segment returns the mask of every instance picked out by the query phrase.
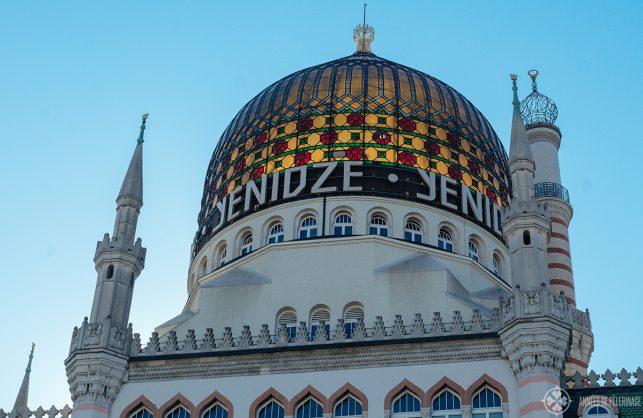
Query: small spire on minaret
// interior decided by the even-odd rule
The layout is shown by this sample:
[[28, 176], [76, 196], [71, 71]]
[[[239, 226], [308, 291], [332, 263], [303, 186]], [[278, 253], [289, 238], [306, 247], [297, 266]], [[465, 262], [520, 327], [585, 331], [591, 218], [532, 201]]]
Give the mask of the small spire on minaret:
[[356, 53], [371, 53], [371, 45], [374, 40], [374, 28], [366, 23], [366, 14], [367, 2], [364, 3], [363, 23], [358, 25], [354, 29], [353, 34], [353, 38], [357, 46]]
[[137, 140], [137, 144], [121, 188], [117, 200], [126, 197], [137, 199], [142, 203], [143, 193], [142, 159], [142, 145], [144, 141], [144, 132], [146, 128], [146, 121], [150, 114], [146, 113], [142, 115], [142, 123], [140, 127], [140, 132]]
[[32, 343], [32, 346], [27, 366], [25, 373], [19, 392], [17, 396], [14, 404], [13, 411], [17, 412], [28, 407], [27, 405], [28, 403], [29, 381], [33, 356], [35, 348], [35, 343]]
[[140, 131], [138, 140], [137, 141], [138, 144], [142, 144], [144, 141], [144, 131], [146, 128], [146, 121], [149, 116], [149, 113], [146, 113], [142, 115], [142, 123], [140, 127]]
[[512, 102], [513, 106], [513, 110], [509, 156], [510, 164], [517, 160], [528, 160], [533, 162], [533, 156], [520, 110], [520, 100], [518, 99], [517, 88], [517, 74], [511, 74], [510, 77], [512, 81], [513, 98]]

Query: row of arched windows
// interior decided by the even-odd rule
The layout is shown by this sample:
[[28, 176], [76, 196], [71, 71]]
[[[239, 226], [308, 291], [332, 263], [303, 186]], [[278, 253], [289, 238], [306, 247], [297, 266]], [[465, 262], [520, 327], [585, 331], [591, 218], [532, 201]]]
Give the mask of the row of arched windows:
[[[316, 336], [323, 322], [327, 338], [331, 333], [331, 316], [330, 309], [324, 305], [318, 305], [311, 310], [309, 317], [309, 329], [311, 341]], [[351, 338], [355, 331], [357, 322], [364, 319], [364, 309], [362, 305], [357, 302], [353, 302], [345, 306], [343, 315], [345, 332], [347, 338]], [[298, 321], [297, 312], [292, 308], [286, 307], [279, 310], [276, 319], [276, 329], [285, 325], [290, 340], [294, 340], [296, 336]]]
[[[390, 412], [392, 418], [421, 418], [421, 409], [430, 407], [432, 418], [459, 418], [462, 414], [462, 405], [470, 402], [472, 418], [503, 418], [503, 403], [507, 404], [507, 392], [494, 380], [485, 376], [471, 386], [474, 392], [465, 391], [456, 384], [450, 385], [446, 377], [437, 384], [437, 390], [426, 393], [406, 380], [389, 392], [385, 400], [385, 409]], [[324, 395], [309, 386], [289, 401], [277, 391], [270, 389], [258, 398], [251, 407], [250, 416], [257, 418], [283, 418], [288, 415], [297, 418], [322, 418], [326, 414], [336, 417], [363, 417], [368, 408], [368, 401], [365, 395], [350, 384], [346, 384], [327, 400]], [[232, 404], [216, 391], [216, 396], [212, 396], [195, 408], [192, 404], [180, 395], [167, 402], [161, 409], [161, 418], [191, 418], [192, 413], [198, 413], [199, 418], [232, 418], [233, 412]], [[124, 418], [154, 418], [156, 410], [148, 399], [141, 397], [126, 409], [129, 413], [121, 415]], [[486, 381], [491, 379], [500, 391]]]
[[[254, 235], [252, 230], [244, 230], [238, 237], [236, 254], [230, 253], [227, 243], [221, 243], [217, 246], [214, 263], [209, 270], [214, 270], [234, 258], [248, 254], [262, 243], [271, 244], [285, 241], [285, 228], [282, 220], [271, 220], [264, 230], [266, 235], [263, 239], [259, 239]], [[403, 239], [407, 241], [422, 244], [427, 244], [425, 224], [418, 216], [408, 216], [404, 222], [404, 230]], [[335, 214], [330, 230], [334, 236], [349, 236], [354, 234], [355, 228], [354, 218], [351, 212], [344, 209]], [[315, 213], [305, 213], [298, 222], [295, 238], [300, 239], [314, 238], [320, 235], [320, 224]], [[369, 215], [367, 229], [368, 235], [390, 236], [390, 223], [389, 216], [383, 212], [375, 211]], [[457, 252], [456, 230], [454, 226], [444, 224], [439, 227], [437, 239], [437, 247], [448, 252]], [[472, 234], [467, 240], [465, 249], [461, 252], [477, 262], [482, 262], [482, 239]], [[489, 269], [498, 276], [504, 276], [503, 258], [496, 249], [492, 254]], [[205, 255], [201, 260], [198, 270], [198, 278], [208, 273], [208, 260]]]

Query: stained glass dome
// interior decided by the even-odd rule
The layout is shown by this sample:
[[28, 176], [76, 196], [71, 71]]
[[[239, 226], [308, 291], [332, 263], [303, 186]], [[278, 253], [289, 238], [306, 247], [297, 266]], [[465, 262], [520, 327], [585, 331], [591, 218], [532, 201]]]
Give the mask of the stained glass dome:
[[500, 206], [506, 206], [509, 187], [508, 165], [506, 153], [495, 132], [483, 114], [455, 89], [430, 75], [366, 52], [357, 52], [352, 55], [298, 71], [272, 84], [247, 103], [238, 113], [221, 136], [210, 161], [205, 182], [199, 224], [200, 229], [207, 224], [210, 209], [233, 190], [251, 180], [293, 167], [331, 161], [361, 161], [365, 164], [414, 170], [419, 168], [452, 178], [483, 194]]

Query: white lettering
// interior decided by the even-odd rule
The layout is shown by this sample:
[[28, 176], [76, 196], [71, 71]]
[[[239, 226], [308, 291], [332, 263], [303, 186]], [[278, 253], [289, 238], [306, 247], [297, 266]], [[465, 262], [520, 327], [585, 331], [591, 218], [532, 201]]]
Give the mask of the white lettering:
[[244, 211], [246, 211], [250, 208], [251, 194], [254, 195], [259, 205], [264, 204], [266, 200], [267, 184], [267, 175], [264, 174], [261, 178], [261, 191], [257, 187], [254, 180], [250, 180], [245, 186], [246, 188], [245, 192]]
[[436, 189], [435, 172], [428, 172], [424, 170], [418, 168], [417, 170], [420, 176], [428, 188], [429, 190], [429, 195], [424, 194], [420, 193], [417, 193], [417, 198], [424, 200], [431, 201], [435, 200], [436, 196]]
[[325, 193], [338, 191], [336, 186], [322, 187], [323, 183], [327, 180], [330, 175], [337, 166], [338, 162], [325, 162], [323, 163], [317, 163], [313, 165], [313, 168], [321, 168], [326, 167], [326, 168], [319, 178], [314, 184], [311, 189], [311, 193]]
[[486, 225], [490, 228], [492, 227], [492, 223], [490, 209], [490, 201], [486, 196], [484, 200], [485, 204], [485, 221]]
[[352, 172], [350, 167], [358, 166], [362, 166], [364, 162], [360, 161], [345, 161], [343, 164], [344, 169], [343, 178], [343, 191], [362, 191], [362, 186], [351, 186], [351, 177], [362, 177], [364, 173], [360, 171], [358, 172]]
[[213, 228], [212, 232], [214, 232], [218, 230], [223, 224], [225, 220], [225, 212], [226, 204], [228, 196], [224, 196], [224, 198], [220, 201], [219, 201], [215, 204], [215, 208], [219, 210], [220, 215], [219, 222]]
[[271, 196], [271, 201], [273, 202], [277, 200], [278, 199], [279, 183], [279, 179], [280, 171], [275, 171], [273, 174]]
[[453, 185], [457, 185], [458, 182], [446, 176], [441, 176], [440, 180], [441, 180], [440, 188], [441, 188], [440, 192], [441, 196], [440, 195], [441, 204], [452, 209], [457, 210], [458, 208], [457, 206], [449, 202], [448, 201], [448, 195], [452, 195], [457, 196], [457, 191], [452, 189], [448, 188], [447, 184]]
[[502, 236], [502, 233], [500, 229], [501, 217], [500, 209], [494, 202], [493, 205], [493, 228], [496, 233]]
[[[284, 181], [283, 198], [288, 198], [297, 196], [303, 190], [306, 185], [306, 180], [307, 166], [298, 166], [300, 167], [291, 168], [285, 171]], [[299, 183], [295, 190], [291, 191], [291, 177], [293, 172], [299, 172]]]
[[231, 221], [239, 215], [239, 211], [234, 211], [234, 206], [241, 201], [242, 197], [236, 195], [242, 190], [242, 186], [237, 186], [229, 195], [229, 199], [228, 212], [227, 221]]
[[476, 199], [474, 199], [471, 189], [465, 184], [463, 182], [461, 185], [461, 198], [462, 210], [465, 214], [469, 215], [469, 205], [472, 209], [474, 215], [477, 220], [481, 222], [483, 221], [482, 206], [482, 197], [481, 193], [476, 193]]

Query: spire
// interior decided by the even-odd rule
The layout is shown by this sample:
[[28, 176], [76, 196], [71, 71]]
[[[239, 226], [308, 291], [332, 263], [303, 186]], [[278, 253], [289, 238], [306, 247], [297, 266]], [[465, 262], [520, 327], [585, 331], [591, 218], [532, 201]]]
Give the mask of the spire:
[[117, 200], [117, 202], [122, 198], [130, 198], [137, 199], [142, 207], [143, 199], [143, 187], [142, 164], [142, 147], [144, 140], [144, 132], [146, 128], [146, 121], [149, 115], [148, 113], [142, 115], [142, 123], [140, 127], [140, 132], [137, 140], [137, 144], [125, 177], [122, 184]]
[[13, 411], [18, 411], [22, 409], [28, 408], [27, 403], [28, 403], [29, 381], [33, 356], [35, 348], [35, 343], [32, 343], [32, 346], [27, 366], [25, 373], [19, 392], [17, 396], [14, 404]]
[[357, 46], [356, 53], [371, 53], [371, 45], [374, 40], [374, 30], [372, 26], [366, 24], [366, 11], [367, 5], [365, 1], [364, 6], [363, 19], [363, 23], [358, 25], [354, 29], [353, 34], [353, 38]]
[[520, 100], [518, 99], [517, 88], [517, 75], [511, 74], [513, 97], [513, 112], [509, 156], [510, 164], [519, 160], [528, 160], [533, 162], [533, 156], [520, 110]]

